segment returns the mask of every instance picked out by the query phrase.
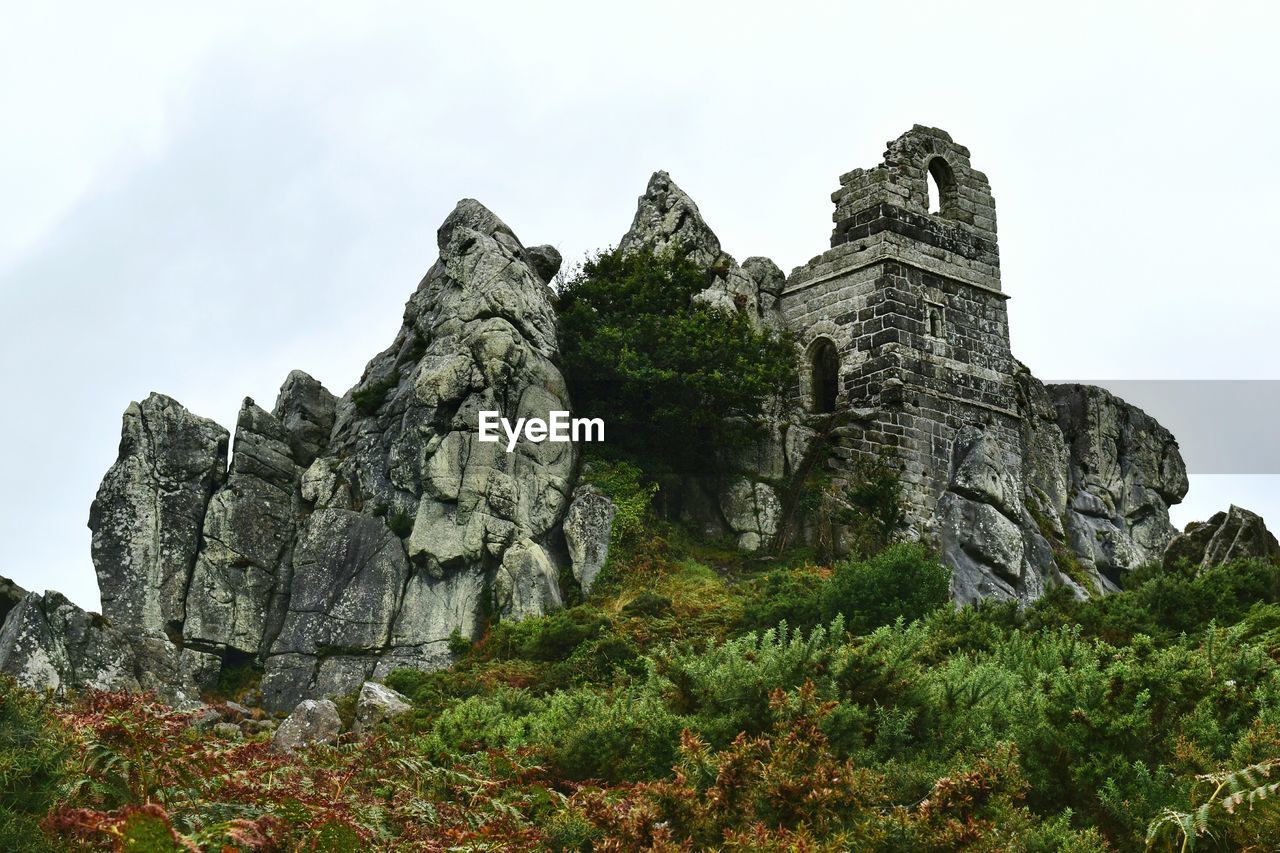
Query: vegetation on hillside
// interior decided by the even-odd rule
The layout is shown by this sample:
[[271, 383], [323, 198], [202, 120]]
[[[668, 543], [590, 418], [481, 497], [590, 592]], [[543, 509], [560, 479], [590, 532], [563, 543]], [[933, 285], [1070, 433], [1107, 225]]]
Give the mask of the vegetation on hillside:
[[[885, 471], [869, 470], [863, 486], [841, 487], [816, 475], [797, 510], [853, 531], [854, 557], [834, 562], [798, 548], [764, 559], [698, 537], [652, 513], [656, 479], [700, 470], [723, 447], [749, 440], [772, 395], [790, 380], [790, 343], [754, 332], [743, 317], [708, 311], [694, 301], [708, 273], [669, 257], [607, 253], [590, 262], [560, 295], [566, 368], [581, 415], [609, 414], [610, 452], [583, 472], [619, 506], [608, 563], [587, 595], [558, 613], [517, 623], [493, 622], [476, 643], [455, 635], [456, 667], [432, 674], [400, 669], [386, 680], [413, 703], [413, 712], [369, 733], [286, 757], [271, 752], [269, 734], [192, 727], [192, 717], [142, 696], [91, 691], [55, 702], [0, 679], [0, 850], [547, 850], [926, 851], [1272, 850], [1279, 835], [1280, 683], [1280, 564], [1243, 560], [1207, 570], [1147, 568], [1133, 574], [1124, 593], [1077, 602], [1060, 588], [1027, 607], [993, 602], [958, 610], [948, 603], [949, 573], [925, 547], [898, 541], [897, 482]], [[250, 688], [248, 668], [228, 671], [219, 689], [225, 701]], [[349, 719], [353, 696], [338, 702]]]
[[7, 849], [74, 842], [99, 849], [380, 849], [769, 849], [1090, 850], [1192, 849], [1267, 849], [1280, 830], [1272, 796], [1280, 733], [1280, 566], [1248, 560], [1200, 572], [1145, 570], [1123, 594], [1078, 603], [1058, 593], [1020, 611], [1010, 603], [955, 610], [946, 603], [945, 571], [919, 546], [895, 545], [868, 559], [819, 567], [795, 553], [763, 567], [651, 518], [633, 542], [621, 544], [587, 602], [544, 618], [493, 626], [452, 671], [396, 671], [388, 682], [412, 698], [416, 712], [368, 736], [288, 759], [272, 754], [265, 736], [233, 741], [189, 728], [185, 716], [140, 697], [89, 692], [67, 705], [48, 704], [7, 684], [0, 702], [0, 835]]

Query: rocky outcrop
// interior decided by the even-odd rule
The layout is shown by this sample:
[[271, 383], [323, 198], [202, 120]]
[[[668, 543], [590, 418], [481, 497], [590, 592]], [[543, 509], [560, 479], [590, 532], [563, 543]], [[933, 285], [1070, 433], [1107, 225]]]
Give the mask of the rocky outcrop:
[[[246, 399], [239, 413], [235, 442], [235, 453], [226, 482], [211, 498], [203, 526], [202, 545], [188, 584], [182, 635], [188, 644], [210, 650], [232, 650], [251, 655], [258, 654], [266, 632], [269, 605], [281, 579], [285, 576], [295, 533], [295, 520], [299, 512], [298, 485], [302, 469], [295, 463], [294, 436], [278, 418]], [[291, 375], [281, 397], [297, 384]], [[299, 443], [304, 454], [316, 445]]]
[[129, 648], [124, 638], [100, 617], [95, 617], [78, 608], [58, 592], [44, 594], [28, 593], [13, 610], [0, 633], [0, 670], [14, 677], [19, 683], [31, 689], [61, 693], [70, 688], [81, 686], [107, 690], [139, 689]]
[[1262, 518], [1250, 511], [1231, 504], [1228, 511], [1217, 513], [1207, 521], [1189, 523], [1184, 530], [1170, 541], [1163, 554], [1163, 564], [1168, 569], [1175, 569], [1182, 565], [1204, 568], [1223, 564], [1238, 559], [1280, 559], [1280, 544], [1267, 528]]
[[185, 616], [186, 594], [198, 551], [208, 502], [225, 476], [228, 432], [212, 421], [196, 416], [167, 396], [152, 394], [140, 404], [132, 403], [125, 411], [118, 459], [105, 476], [91, 508], [89, 526], [92, 532], [92, 558], [97, 572], [104, 614], [118, 630], [151, 635], [180, 635]]
[[722, 250], [719, 240], [704, 220], [696, 204], [663, 170], [652, 175], [644, 193], [638, 200], [637, 210], [631, 226], [619, 243], [619, 250], [627, 252], [645, 249], [655, 253], [676, 252], [708, 271], [708, 287], [696, 297], [708, 304], [729, 312], [742, 312], [762, 326], [781, 329], [782, 322], [777, 303], [785, 277], [773, 262], [761, 257], [750, 258], [740, 266], [730, 255]]
[[570, 558], [573, 573], [584, 595], [589, 594], [596, 577], [606, 564], [612, 533], [613, 522], [617, 509], [613, 502], [595, 486], [585, 484], [577, 488], [563, 523], [563, 532]]
[[27, 593], [6, 617], [0, 635], [0, 671], [10, 675], [27, 688], [60, 694], [70, 689], [90, 688], [108, 690], [150, 690], [176, 706], [195, 704], [201, 689], [209, 686], [217, 674], [218, 659], [189, 649], [179, 649], [164, 637], [152, 637], [119, 631], [102, 616], [82, 610], [57, 592]]
[[1159, 560], [1176, 531], [1168, 519], [1168, 508], [1183, 499], [1189, 487], [1185, 466], [1172, 433], [1144, 412], [1098, 387], [1079, 385], [1049, 386], [1069, 457], [1068, 503], [1063, 520], [1069, 544], [1084, 566], [1109, 590], [1115, 590], [1123, 573], [1139, 565]]
[[300, 370], [287, 376], [272, 412], [246, 398], [237, 419], [234, 455], [227, 469], [228, 432], [158, 393], [125, 411], [119, 457], [103, 479], [89, 519], [105, 617], [86, 613], [55, 594], [32, 596], [13, 589], [0, 666], [33, 685], [58, 690], [80, 685], [149, 689], [187, 702], [225, 662], [263, 667], [263, 705], [277, 711], [292, 708], [302, 699], [347, 693], [397, 667], [436, 668], [449, 664], [451, 636], [475, 637], [488, 608], [504, 619], [522, 619], [560, 607], [559, 526], [567, 508], [577, 468], [572, 444], [521, 442], [513, 452], [478, 439], [479, 412], [494, 411], [513, 420], [571, 408], [557, 360], [556, 320], [547, 283], [559, 270], [561, 255], [549, 245], [526, 249], [504, 223], [476, 201], [463, 200], [436, 234], [440, 255], [406, 305], [403, 326], [390, 347], [369, 363], [358, 385], [339, 400]]
[[320, 744], [333, 744], [337, 742], [342, 728], [341, 720], [335, 704], [327, 699], [314, 700], [308, 699], [300, 702], [285, 721], [276, 729], [272, 741], [272, 749], [282, 754], [291, 756], [310, 747]]
[[1021, 431], [1021, 456], [1009, 453], [978, 426], [960, 431], [953, 447], [951, 480], [937, 507], [936, 528], [943, 558], [953, 569], [953, 595], [961, 604], [992, 597], [1031, 602], [1051, 586], [1068, 585], [1081, 597], [1120, 589], [1126, 571], [1159, 560], [1175, 531], [1168, 519], [1168, 506], [1181, 500], [1189, 485], [1175, 438], [1147, 414], [1100, 388], [1081, 385], [1043, 385], [1022, 366], [1016, 375]]
[[521, 443], [514, 452], [477, 440], [479, 411], [497, 411], [511, 419], [570, 409], [567, 390], [556, 363], [555, 318], [546, 282], [558, 269], [559, 255], [547, 246], [527, 251], [506, 225], [476, 201], [465, 200], [450, 214], [436, 236], [441, 255], [406, 306], [404, 323], [392, 346], [370, 362], [360, 383], [330, 409], [324, 397], [301, 382], [286, 383], [275, 417], [283, 426], [332, 423], [330, 435], [310, 459], [297, 451], [306, 432], [295, 427], [294, 458], [302, 513], [278, 588], [274, 618], [268, 607], [263, 694], [268, 708], [289, 708], [301, 697], [345, 693], [398, 667], [437, 668], [450, 663], [449, 637], [477, 635], [487, 598], [503, 618], [521, 619], [562, 606], [557, 567], [547, 548], [567, 505], [576, 460], [572, 445]]

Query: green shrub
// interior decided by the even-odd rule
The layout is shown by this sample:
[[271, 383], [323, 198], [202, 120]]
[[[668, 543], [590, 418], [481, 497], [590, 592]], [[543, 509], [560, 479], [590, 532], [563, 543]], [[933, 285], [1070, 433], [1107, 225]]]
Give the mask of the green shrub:
[[828, 675], [838, 666], [845, 649], [845, 629], [839, 617], [829, 627], [820, 626], [806, 633], [783, 625], [758, 635], [754, 633], [693, 651], [669, 646], [649, 656], [653, 674], [646, 687], [651, 693], [664, 696], [673, 710], [690, 719], [690, 725], [713, 746], [725, 746], [739, 733], [760, 734], [771, 725], [770, 692], [795, 689], [807, 681], [813, 681], [821, 699], [835, 696], [835, 683]]
[[616, 544], [632, 540], [643, 528], [654, 497], [658, 491], [658, 485], [644, 482], [643, 472], [633, 464], [623, 461], [592, 460], [584, 469], [583, 480], [598, 487], [614, 503], [616, 510], [612, 526], [611, 543]]
[[408, 515], [403, 512], [398, 512], [387, 518], [386, 523], [389, 530], [398, 537], [403, 538], [407, 537], [411, 534], [413, 527], [413, 521]]
[[756, 596], [745, 605], [742, 626], [749, 630], [760, 630], [783, 623], [796, 628], [808, 628], [829, 622], [839, 616], [853, 633], [863, 633], [901, 618], [910, 621], [922, 618], [949, 603], [951, 573], [922, 546], [911, 544], [897, 544], [866, 560], [850, 559], [837, 565], [830, 578], [824, 579], [814, 573], [791, 570], [776, 570], [766, 575]]
[[715, 473], [722, 458], [762, 436], [765, 414], [787, 396], [795, 377], [795, 353], [791, 338], [757, 330], [745, 313], [720, 311], [694, 299], [709, 283], [709, 273], [675, 253], [657, 256], [647, 251], [611, 251], [589, 260], [559, 294], [559, 337], [563, 368], [578, 415], [605, 418], [610, 434], [603, 452], [638, 463], [653, 476]]
[[815, 573], [781, 569], [771, 572], [763, 579], [755, 596], [745, 604], [741, 626], [744, 631], [763, 631], [774, 627], [783, 622], [792, 627], [805, 629], [818, 625], [822, 620], [822, 612], [819, 601], [819, 591], [826, 581]]
[[50, 712], [48, 700], [19, 687], [7, 676], [0, 676], [0, 850], [41, 849], [43, 836], [38, 826], [40, 820], [59, 797], [59, 787], [65, 778], [70, 739]]
[[659, 778], [671, 772], [684, 722], [670, 711], [661, 698], [648, 691], [626, 691], [612, 695], [586, 690], [553, 693], [542, 712], [532, 719], [532, 739], [547, 751], [550, 760], [560, 774], [573, 780], [598, 779], [613, 781]]
[[376, 412], [382, 405], [387, 395], [398, 383], [398, 376], [393, 373], [367, 384], [363, 389], [352, 392], [352, 400], [357, 409], [361, 414], [370, 415]]
[[473, 646], [472, 640], [463, 636], [459, 630], [455, 628], [453, 632], [449, 636], [447, 644], [450, 653], [456, 656], [461, 656], [470, 651]]
[[917, 620], [950, 602], [950, 571], [922, 546], [915, 544], [897, 544], [864, 561], [847, 561], [838, 565], [831, 580], [819, 590], [819, 605], [824, 621], [843, 616], [851, 632], [862, 633], [902, 618], [907, 621]]
[[526, 619], [515, 623], [504, 622], [495, 626], [483, 641], [483, 653], [490, 658], [503, 659], [520, 658], [525, 660], [550, 662], [564, 660], [580, 645], [588, 640], [599, 636], [611, 626], [609, 620], [597, 610], [586, 605], [558, 611], [543, 617]]
[[850, 529], [854, 553], [861, 556], [875, 555], [890, 545], [894, 536], [904, 523], [900, 478], [897, 472], [884, 465], [864, 461], [855, 464], [850, 485], [844, 496], [852, 510], [844, 520]]

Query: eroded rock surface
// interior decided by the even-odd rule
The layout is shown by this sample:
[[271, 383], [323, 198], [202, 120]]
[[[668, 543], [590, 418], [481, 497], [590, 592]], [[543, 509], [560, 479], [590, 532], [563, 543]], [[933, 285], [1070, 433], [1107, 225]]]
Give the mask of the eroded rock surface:
[[1175, 532], [1168, 519], [1168, 506], [1181, 500], [1188, 487], [1185, 468], [1173, 436], [1146, 413], [1093, 385], [1043, 385], [1022, 367], [1016, 376], [1021, 424], [1021, 457], [1012, 454], [977, 427], [963, 429], [955, 441], [950, 485], [938, 504], [937, 529], [944, 559], [953, 568], [953, 595], [962, 604], [989, 597], [1026, 601], [1037, 599], [1047, 587], [1067, 585], [1083, 596], [1120, 590], [1125, 572], [1159, 559]]
[[103, 616], [83, 610], [55, 591], [42, 594], [27, 593], [8, 615], [0, 632], [0, 670], [30, 689], [60, 694], [69, 689], [89, 688], [107, 690], [151, 690], [174, 705], [185, 706], [197, 701], [200, 690], [209, 686], [217, 674], [217, 658], [187, 649], [179, 649], [164, 637], [150, 637], [119, 631]]
[[574, 576], [577, 580], [584, 595], [589, 593], [596, 577], [607, 562], [614, 518], [617, 510], [613, 502], [597, 488], [591, 485], [584, 485], [577, 488], [563, 524], [563, 530]]
[[300, 751], [319, 744], [335, 744], [341, 732], [341, 720], [335, 704], [327, 699], [314, 700], [308, 699], [300, 702], [284, 722], [276, 730], [272, 740], [272, 747], [275, 751], [288, 755], [293, 755]]
[[1267, 528], [1262, 518], [1249, 510], [1231, 504], [1228, 511], [1217, 513], [1207, 521], [1191, 523], [1168, 544], [1163, 556], [1164, 567], [1172, 569], [1184, 562], [1193, 567], [1211, 567], [1237, 559], [1280, 559], [1280, 544]]
[[259, 652], [266, 630], [268, 607], [280, 580], [284, 577], [293, 544], [299, 505], [297, 497], [301, 468], [294, 462], [293, 435], [278, 418], [246, 399], [239, 413], [233, 461], [226, 482], [213, 496], [205, 516], [202, 547], [189, 580], [182, 633], [187, 642], [197, 647], [216, 650], [230, 649], [251, 655]]
[[382, 722], [387, 721], [411, 712], [412, 707], [407, 698], [393, 689], [375, 682], [365, 682], [361, 687], [357, 700], [353, 732], [358, 735], [366, 733]]
[[558, 361], [555, 316], [549, 282], [562, 260], [550, 245], [526, 249], [504, 223], [475, 200], [463, 200], [436, 234], [440, 254], [405, 307], [403, 326], [390, 347], [370, 361], [359, 384], [339, 400], [301, 370], [290, 373], [271, 412], [246, 399], [237, 418], [234, 455], [227, 469], [228, 432], [159, 393], [125, 410], [119, 458], [106, 474], [91, 513], [94, 556], [106, 618], [92, 617], [64, 601], [14, 594], [18, 618], [7, 621], [7, 666], [48, 687], [97, 684], [144, 689], [165, 678], [189, 692], [218, 664], [263, 667], [262, 701], [273, 710], [293, 708], [299, 700], [349, 692], [397, 667], [437, 668], [451, 662], [450, 636], [475, 637], [489, 604], [508, 620], [540, 615], [563, 604], [553, 546], [574, 484], [576, 456], [572, 444], [522, 442], [514, 452], [478, 440], [479, 412], [494, 411], [513, 420], [571, 408]]
[[169, 397], [153, 393], [141, 403], [132, 403], [125, 411], [118, 459], [105, 476], [91, 508], [89, 526], [92, 532], [92, 557], [97, 572], [104, 615], [120, 630], [152, 635], [180, 635], [184, 620], [187, 589], [197, 555], [208, 502], [225, 477], [229, 433], [211, 420], [194, 415]]

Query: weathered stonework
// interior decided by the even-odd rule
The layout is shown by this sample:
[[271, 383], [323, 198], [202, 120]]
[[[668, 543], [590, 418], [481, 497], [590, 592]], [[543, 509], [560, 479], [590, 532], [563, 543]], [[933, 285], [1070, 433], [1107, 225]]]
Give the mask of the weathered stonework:
[[[844, 429], [838, 443], [857, 455], [891, 456], [900, 464], [910, 524], [920, 533], [928, 534], [937, 500], [948, 482], [954, 437], [965, 424], [979, 424], [1006, 450], [1017, 453], [1019, 432], [1005, 302], [1000, 286], [994, 204], [985, 175], [970, 168], [968, 150], [954, 143], [945, 132], [918, 126], [891, 144], [881, 167], [844, 174], [837, 193], [832, 249], [791, 273], [780, 300], [784, 319], [806, 354], [802, 368], [802, 403], [812, 411], [823, 408], [813, 395], [822, 382], [815, 353], [831, 344], [839, 357], [836, 409], [875, 408], [878, 414]], [[929, 215], [926, 176], [931, 166], [945, 177], [939, 214]]]
[[1173, 437], [1147, 415], [1095, 387], [1042, 385], [1015, 361], [1010, 351], [1006, 299], [1001, 287], [995, 206], [987, 178], [971, 166], [969, 151], [943, 131], [918, 125], [889, 144], [882, 165], [846, 173], [832, 198], [836, 205], [830, 250], [792, 272], [781, 294], [780, 311], [802, 350], [799, 403], [812, 414], [832, 413], [830, 474], [850, 482], [869, 459], [900, 472], [909, 535], [936, 543], [953, 571], [953, 594], [962, 602], [990, 596], [1034, 600], [1049, 586], [1067, 584], [1083, 595], [1117, 589], [1121, 572], [1158, 558], [1174, 532], [1167, 512], [1187, 491], [1185, 471]]

